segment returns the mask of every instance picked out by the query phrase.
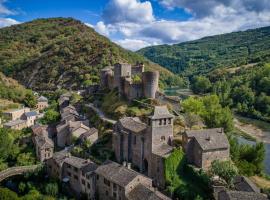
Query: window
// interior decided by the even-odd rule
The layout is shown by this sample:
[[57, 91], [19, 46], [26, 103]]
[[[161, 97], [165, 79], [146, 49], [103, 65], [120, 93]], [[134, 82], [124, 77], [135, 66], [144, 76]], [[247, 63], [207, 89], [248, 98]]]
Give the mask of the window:
[[104, 184], [108, 186], [110, 186], [110, 182], [106, 179], [104, 177]]
[[84, 186], [85, 184], [85, 180], [82, 179], [81, 181]]
[[87, 183], [87, 186], [90, 190], [90, 185], [91, 184]]
[[96, 177], [97, 181], [99, 179], [99, 175], [97, 175]]
[[167, 119], [169, 120], [168, 123], [169, 124], [171, 124], [171, 119]]
[[117, 188], [117, 186], [114, 182], [113, 184], [113, 190], [116, 190]]
[[115, 192], [113, 194], [114, 199], [115, 198], [117, 197], [117, 196]]
[[109, 191], [106, 191], [106, 195], [107, 197], [109, 193], [107, 192]]
[[77, 172], [78, 172], [78, 170], [75, 166], [74, 168], [74, 171]]
[[136, 145], [136, 136], [134, 136], [133, 144]]
[[162, 119], [159, 120], [159, 125], [162, 125]]
[[166, 119], [163, 120], [163, 125], [166, 125]]
[[71, 173], [70, 172], [66, 173], [69, 174], [67, 175], [71, 177]]
[[165, 136], [161, 136], [161, 141], [165, 141], [166, 137], [165, 139]]
[[74, 179], [78, 180], [78, 176], [76, 175], [74, 175]]

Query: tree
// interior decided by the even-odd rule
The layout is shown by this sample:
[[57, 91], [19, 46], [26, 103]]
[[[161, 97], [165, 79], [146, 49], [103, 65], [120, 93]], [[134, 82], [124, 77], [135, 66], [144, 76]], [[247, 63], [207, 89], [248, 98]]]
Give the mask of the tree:
[[17, 158], [17, 165], [21, 166], [32, 165], [35, 163], [35, 157], [31, 154], [33, 153], [21, 153]]
[[58, 186], [58, 184], [56, 183], [48, 183], [45, 187], [45, 194], [52, 196], [56, 196], [58, 193], [58, 189], [59, 191]]
[[181, 107], [183, 108], [184, 112], [189, 113], [193, 113], [197, 115], [199, 115], [203, 113], [205, 109], [204, 106], [204, 105], [200, 98], [191, 97], [185, 100], [181, 103]]
[[6, 188], [0, 188], [0, 200], [19, 200], [19, 199], [16, 193]]
[[199, 94], [203, 94], [209, 92], [210, 88], [211, 88], [211, 84], [210, 80], [206, 77], [202, 76], [196, 76], [193, 81], [191, 86], [191, 90], [192, 89], [194, 93]]
[[56, 111], [52, 109], [48, 109], [45, 113], [43, 118], [41, 119], [41, 123], [45, 124], [49, 124], [57, 122], [59, 120], [60, 116], [59, 112]]
[[28, 91], [25, 96], [24, 100], [25, 104], [32, 108], [34, 108], [36, 106], [37, 102], [37, 100], [33, 93], [30, 91]]
[[201, 120], [200, 116], [197, 115], [192, 113], [187, 113], [185, 116], [185, 125], [189, 128], [191, 129], [192, 127], [198, 124], [199, 124], [199, 123]]
[[234, 177], [238, 175], [238, 170], [235, 166], [231, 161], [224, 161], [214, 160], [211, 165], [211, 167], [210, 172], [214, 175], [216, 175], [225, 180], [229, 187], [233, 185], [233, 183]]

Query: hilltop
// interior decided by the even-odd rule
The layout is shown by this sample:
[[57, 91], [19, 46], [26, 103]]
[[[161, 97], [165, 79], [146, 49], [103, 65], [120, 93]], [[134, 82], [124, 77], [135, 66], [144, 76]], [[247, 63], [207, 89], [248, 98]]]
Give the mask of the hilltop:
[[0, 29], [0, 36], [1, 40], [0, 49], [0, 70], [5, 74], [14, 78], [27, 87], [37, 90], [43, 90], [59, 88], [71, 88], [75, 89], [98, 82], [98, 74], [100, 69], [108, 65], [111, 65], [117, 62], [127, 62], [134, 64], [137, 62], [144, 62], [147, 70], [157, 70], [161, 72], [163, 80], [172, 75], [172, 73], [158, 65], [151, 62], [142, 56], [122, 48], [105, 37], [100, 35], [91, 28], [77, 20], [70, 18], [50, 18], [48, 19], [39, 19], [29, 22]]
[[187, 75], [206, 74], [214, 69], [228, 67], [236, 67], [251, 63], [257, 63], [261, 61], [265, 61], [270, 59], [270, 26], [261, 28], [238, 32], [207, 37], [198, 40], [171, 45], [162, 45], [149, 47], [139, 50], [138, 52], [152, 61], [159, 64], [176, 73], [180, 73], [183, 75]]

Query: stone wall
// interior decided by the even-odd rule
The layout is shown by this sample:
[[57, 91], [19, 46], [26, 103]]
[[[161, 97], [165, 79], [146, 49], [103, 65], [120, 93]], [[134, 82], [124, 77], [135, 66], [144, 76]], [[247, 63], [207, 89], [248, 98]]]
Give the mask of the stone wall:
[[158, 89], [159, 76], [159, 72], [157, 71], [153, 72], [147, 71], [149, 72], [144, 72], [142, 75], [143, 87], [144, 93], [144, 97], [148, 98], [152, 98], [154, 99], [156, 95], [156, 93]]

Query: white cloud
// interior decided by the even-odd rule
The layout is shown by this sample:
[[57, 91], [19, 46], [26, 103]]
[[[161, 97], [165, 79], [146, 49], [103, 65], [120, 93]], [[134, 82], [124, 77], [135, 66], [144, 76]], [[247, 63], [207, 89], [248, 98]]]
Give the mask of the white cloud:
[[[265, 9], [258, 11], [258, 9], [247, 9], [245, 6], [239, 7], [239, 3], [244, 4], [239, 0], [234, 1], [234, 5], [230, 0], [206, 0], [212, 8], [211, 12], [206, 15], [198, 17], [195, 16], [189, 20], [185, 21], [161, 20], [156, 20], [151, 11], [151, 20], [144, 20], [144, 24], [136, 19], [131, 20], [129, 16], [125, 18], [123, 14], [127, 11], [126, 7], [128, 6], [123, 0], [111, 0], [109, 4], [104, 11], [103, 16], [109, 17], [108, 12], [108, 7], [111, 7], [113, 3], [118, 5], [117, 9], [115, 9], [115, 13], [119, 12], [120, 14], [114, 19], [110, 21], [106, 18], [96, 24], [95, 29], [102, 34], [112, 38], [115, 35], [123, 37], [114, 41], [122, 46], [131, 50], [136, 50], [150, 45], [163, 44], [169, 44], [178, 43], [186, 41], [198, 39], [207, 36], [254, 28], [270, 25], [270, 12]], [[137, 0], [126, 0], [125, 2], [129, 2], [131, 4], [135, 2], [135, 5], [142, 4]], [[194, 12], [194, 4], [193, 7], [184, 7], [184, 9]], [[204, 1], [200, 2], [196, 6], [204, 8], [202, 5]], [[178, 0], [169, 0], [166, 2], [178, 2]], [[186, 0], [179, 0], [179, 2], [186, 2]], [[244, 1], [255, 1], [253, 0], [241, 0]], [[110, 17], [114, 18], [114, 14]], [[150, 3], [151, 10], [152, 10], [151, 4]]]
[[94, 28], [94, 26], [92, 24], [88, 23], [84, 23], [85, 25], [89, 27]]
[[106, 24], [112, 24], [125, 22], [140, 23], [148, 23], [154, 20], [153, 11], [151, 3], [149, 1], [141, 2], [139, 1], [141, 0], [110, 0], [103, 12], [102, 16]]
[[153, 45], [155, 45], [155, 43], [150, 43], [146, 41], [137, 39], [124, 39], [120, 40], [113, 41], [115, 42], [124, 48], [134, 51], [135, 51], [142, 48]]
[[13, 25], [17, 24], [21, 23], [13, 19], [9, 18], [0, 18], [0, 28]]
[[5, 6], [4, 7], [4, 2], [6, 2], [6, 0], [0, 0], [0, 15], [11, 15], [16, 13], [13, 11], [12, 11]]

